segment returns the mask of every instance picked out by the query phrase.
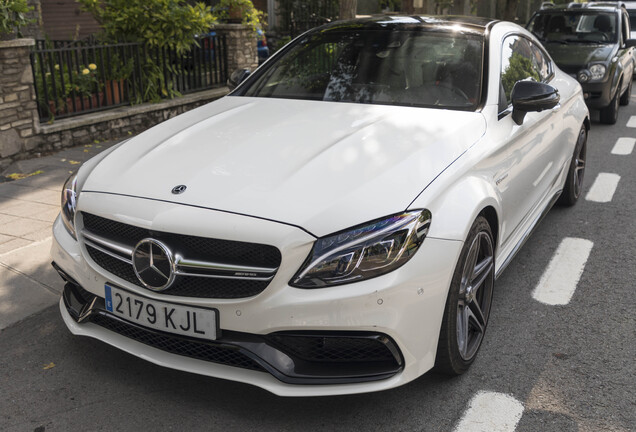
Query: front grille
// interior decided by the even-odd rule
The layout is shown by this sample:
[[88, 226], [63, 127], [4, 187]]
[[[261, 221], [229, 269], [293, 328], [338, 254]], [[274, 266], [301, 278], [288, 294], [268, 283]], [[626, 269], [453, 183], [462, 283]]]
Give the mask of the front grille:
[[[175, 255], [184, 256], [191, 260], [220, 263], [251, 267], [273, 268], [274, 272], [268, 280], [261, 280], [250, 276], [235, 278], [209, 277], [194, 275], [177, 275], [173, 284], [161, 293], [167, 295], [202, 298], [243, 298], [259, 294], [268, 286], [281, 260], [281, 254], [275, 246], [243, 242], [214, 239], [149, 230], [114, 221], [87, 213], [82, 213], [85, 231], [89, 233], [126, 246], [132, 250], [138, 242], [146, 238], [153, 238], [167, 245]], [[86, 241], [86, 248], [91, 258], [98, 266], [128, 282], [143, 287], [136, 275], [130, 261], [122, 260], [120, 254], [109, 254]]]
[[258, 267], [276, 267], [280, 265], [281, 257], [280, 253], [276, 247], [262, 244], [208, 238], [168, 233], [144, 229], [104, 218], [87, 213], [82, 213], [84, 228], [93, 233], [112, 240], [127, 244], [133, 247], [141, 240], [149, 237], [160, 240], [170, 246], [174, 253], [207, 261], [222, 261]]
[[306, 361], [317, 362], [392, 362], [397, 360], [391, 352], [386, 342], [374, 337], [320, 336], [285, 335], [276, 334], [268, 336], [268, 339], [280, 347], [283, 351]]
[[135, 326], [102, 313], [92, 316], [91, 322], [116, 333], [139, 342], [170, 353], [189, 357], [197, 359], [252, 370], [265, 371], [260, 365], [234, 347], [189, 340], [158, 333]]

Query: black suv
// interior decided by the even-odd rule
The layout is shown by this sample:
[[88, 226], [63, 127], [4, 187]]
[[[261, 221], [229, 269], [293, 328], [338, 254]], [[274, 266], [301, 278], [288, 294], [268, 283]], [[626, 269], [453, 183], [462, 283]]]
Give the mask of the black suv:
[[570, 7], [554, 7], [540, 10], [533, 15], [527, 27], [533, 33], [540, 39], [560, 69], [576, 78], [582, 86], [588, 108], [600, 110], [600, 119], [603, 123], [614, 124], [617, 119], [619, 104], [628, 105], [630, 101], [634, 63], [633, 52], [636, 40], [630, 40], [630, 26], [629, 17], [626, 10], [616, 4], [590, 3], [586, 4], [575, 4]]

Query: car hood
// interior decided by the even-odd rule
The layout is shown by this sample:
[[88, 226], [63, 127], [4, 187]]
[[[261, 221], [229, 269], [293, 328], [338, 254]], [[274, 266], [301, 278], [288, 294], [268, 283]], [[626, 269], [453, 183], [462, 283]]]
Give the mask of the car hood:
[[[83, 191], [119, 194], [178, 203], [243, 214], [298, 226], [315, 235], [320, 236], [370, 220], [404, 210], [418, 194], [485, 132], [485, 120], [480, 113], [446, 110], [328, 102], [239, 97], [229, 96], [167, 121], [140, 134], [113, 151], [93, 169], [83, 186]], [[176, 185], [187, 185], [187, 190], [177, 195], [171, 192]]]
[[566, 45], [553, 43], [551, 44], [543, 44], [559, 67], [575, 66], [586, 67], [589, 63], [596, 62], [602, 62], [607, 61], [614, 56], [617, 49], [616, 44], [607, 44], [603, 45], [591, 44], [583, 44], [571, 43]]

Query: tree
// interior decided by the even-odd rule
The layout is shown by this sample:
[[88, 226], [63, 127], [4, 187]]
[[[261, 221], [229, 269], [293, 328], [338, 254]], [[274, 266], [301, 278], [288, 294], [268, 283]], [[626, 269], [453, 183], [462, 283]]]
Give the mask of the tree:
[[342, 19], [352, 19], [356, 17], [357, 5], [357, 0], [339, 0], [339, 13], [340, 11], [339, 18]]
[[500, 1], [502, 13], [501, 15], [503, 20], [508, 21], [513, 21], [516, 17], [517, 12], [518, 0], [502, 0]]
[[402, 13], [406, 15], [412, 15], [414, 12], [414, 1], [412, 0], [402, 0], [401, 7], [401, 13]]

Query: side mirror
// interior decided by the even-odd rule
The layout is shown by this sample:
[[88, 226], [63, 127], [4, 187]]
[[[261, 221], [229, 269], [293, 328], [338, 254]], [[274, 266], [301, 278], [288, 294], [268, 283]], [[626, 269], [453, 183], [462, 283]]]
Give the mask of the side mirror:
[[557, 89], [547, 84], [526, 80], [528, 81], [518, 81], [514, 86], [511, 95], [513, 109], [512, 118], [516, 124], [521, 125], [525, 117], [528, 112], [539, 112], [546, 109], [552, 109], [559, 103], [560, 99]]
[[250, 69], [245, 68], [237, 69], [232, 73], [227, 81], [227, 84], [230, 90], [233, 90], [251, 74]]
[[636, 39], [629, 39], [625, 41], [625, 47], [628, 48], [636, 47]]

